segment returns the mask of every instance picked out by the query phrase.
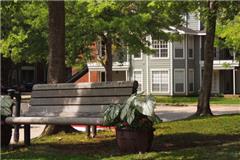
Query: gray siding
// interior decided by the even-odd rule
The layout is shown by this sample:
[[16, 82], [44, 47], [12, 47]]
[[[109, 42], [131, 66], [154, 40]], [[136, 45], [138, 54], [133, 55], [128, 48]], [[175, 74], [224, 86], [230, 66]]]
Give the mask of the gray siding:
[[200, 26], [199, 27], [200, 24], [198, 19], [195, 15], [194, 13], [190, 13], [188, 16], [188, 21], [187, 19], [188, 25], [187, 23], [188, 27], [189, 28], [195, 30], [199, 30]]
[[[135, 70], [142, 70], [143, 78], [143, 89], [146, 93], [148, 86], [148, 90], [150, 94], [151, 92], [151, 71], [155, 69], [159, 69], [159, 70], [163, 69], [167, 69], [169, 73], [169, 93], [155, 93], [158, 95], [170, 95], [172, 86], [171, 83], [171, 76], [172, 74], [170, 68], [171, 68], [171, 64], [172, 46], [170, 43], [168, 51], [169, 57], [170, 58], [164, 59], [154, 59], [150, 54], [149, 56], [145, 54], [142, 55], [142, 59], [140, 60], [134, 60], [132, 57], [131, 64], [131, 69], [130, 67], [131, 72], [132, 72]], [[131, 79], [133, 79], [133, 72], [129, 75], [132, 77]], [[148, 61], [148, 68], [147, 65], [147, 59]]]
[[133, 59], [135, 58], [131, 57], [132, 58], [131, 65], [131, 72], [132, 70], [131, 76], [131, 80], [133, 80], [133, 71], [137, 69], [138, 70], [142, 70], [143, 82], [143, 89], [145, 92], [147, 88], [146, 85], [147, 81], [146, 68], [146, 55], [144, 54], [142, 54], [142, 59], [140, 60], [135, 60]]
[[198, 36], [194, 36], [194, 60], [195, 64], [194, 71], [194, 80], [195, 78], [194, 84], [195, 92], [198, 92], [200, 88], [200, 66], [199, 62], [201, 54], [200, 56], [200, 37]]

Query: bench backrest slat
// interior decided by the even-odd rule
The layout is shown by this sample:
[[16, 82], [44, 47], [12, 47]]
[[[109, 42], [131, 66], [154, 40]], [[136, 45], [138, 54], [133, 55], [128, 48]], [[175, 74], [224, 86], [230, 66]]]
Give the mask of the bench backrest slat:
[[32, 94], [32, 98], [36, 98], [40, 97], [41, 98], [46, 97], [50, 98], [51, 97], [94, 97], [109, 96], [111, 93], [111, 96], [127, 96], [132, 92], [132, 88], [130, 87], [126, 87], [128, 88], [111, 88], [93, 89], [85, 88], [81, 89], [77, 88], [68, 89], [60, 90], [62, 89], [54, 90], [35, 90]]
[[111, 104], [124, 103], [124, 101], [130, 96], [113, 96], [105, 97], [99, 96], [101, 97], [75, 97], [71, 98], [67, 97], [68, 98], [63, 97], [53, 98], [32, 98], [31, 103], [29, 103], [33, 106], [44, 105], [79, 105], [77, 104], [84, 105], [98, 105]]
[[29, 111], [23, 116], [44, 117], [48, 116], [73, 117], [84, 116], [92, 114], [91, 116], [96, 115], [102, 115], [106, 108], [110, 104], [120, 104], [124, 103], [129, 96], [134, 92], [136, 92], [137, 86], [137, 82], [104, 82], [100, 83], [80, 83], [76, 84], [72, 83], [52, 84], [48, 84], [34, 85], [32, 93], [32, 97], [30, 103], [30, 107]]

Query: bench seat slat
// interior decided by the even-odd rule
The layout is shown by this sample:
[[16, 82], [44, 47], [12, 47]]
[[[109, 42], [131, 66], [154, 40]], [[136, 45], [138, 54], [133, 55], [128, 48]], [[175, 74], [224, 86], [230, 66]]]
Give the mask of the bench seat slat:
[[85, 105], [90, 105], [107, 104], [111, 104], [124, 103], [128, 96], [122, 96], [120, 97], [86, 97], [68, 98], [32, 98], [30, 104], [30, 105], [34, 106], [35, 105], [68, 105], [66, 104], [75, 105], [80, 105], [84, 104]]
[[132, 90], [132, 88], [107, 88], [103, 89], [80, 89], [62, 90], [37, 90], [33, 92], [32, 93], [32, 98], [41, 97], [95, 97], [112, 96], [128, 96], [131, 94]]
[[59, 112], [83, 112], [81, 113], [88, 112], [104, 112], [108, 106], [109, 105], [59, 105], [55, 106], [30, 106], [28, 112]]
[[66, 118], [60, 117], [7, 117], [5, 121], [9, 124], [54, 124], [59, 125], [72, 124], [76, 124], [93, 125], [103, 125], [104, 123], [104, 122], [103, 118], [89, 118], [83, 117], [79, 118], [71, 117]]
[[28, 112], [28, 113], [21, 115], [24, 117], [87, 117], [91, 118], [96, 117], [102, 117], [104, 116], [103, 112], [83, 112], [85, 113], [79, 112]]

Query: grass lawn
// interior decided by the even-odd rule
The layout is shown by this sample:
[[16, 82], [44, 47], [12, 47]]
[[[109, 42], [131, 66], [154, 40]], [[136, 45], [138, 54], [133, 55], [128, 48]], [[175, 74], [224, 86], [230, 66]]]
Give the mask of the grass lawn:
[[219, 160], [240, 160], [240, 115], [227, 115], [225, 116], [219, 116], [195, 119], [161, 123], [155, 126], [156, 129], [155, 136], [151, 152], [142, 154], [135, 154], [123, 155], [119, 153], [115, 140], [115, 135], [113, 131], [108, 131], [100, 132], [95, 139], [87, 139], [83, 133], [67, 134], [61, 134], [34, 139], [32, 145], [29, 147], [24, 147], [20, 145], [12, 145], [7, 149], [2, 149], [1, 152], [2, 159], [50, 159], [71, 160], [69, 159], [90, 160], [96, 160], [100, 159], [109, 160], [126, 160], [130, 159], [135, 160], [152, 160], [156, 159], [163, 160], [204, 160], [208, 159]]
[[[156, 99], [157, 103], [172, 105], [181, 105], [196, 104], [198, 99], [198, 97], [179, 97], [163, 96], [156, 96]], [[231, 104], [235, 105], [239, 104], [240, 106], [240, 97], [213, 97], [210, 99], [210, 103], [213, 104], [218, 104], [227, 105]]]

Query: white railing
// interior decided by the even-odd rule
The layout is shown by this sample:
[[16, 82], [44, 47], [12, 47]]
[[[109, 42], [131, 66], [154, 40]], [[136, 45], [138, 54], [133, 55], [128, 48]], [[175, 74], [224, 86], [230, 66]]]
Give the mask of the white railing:
[[[239, 66], [239, 62], [236, 60], [214, 60], [213, 63], [213, 68], [216, 69], [231, 69], [235, 67]], [[204, 61], [201, 61], [200, 64], [203, 68], [204, 65]]]

